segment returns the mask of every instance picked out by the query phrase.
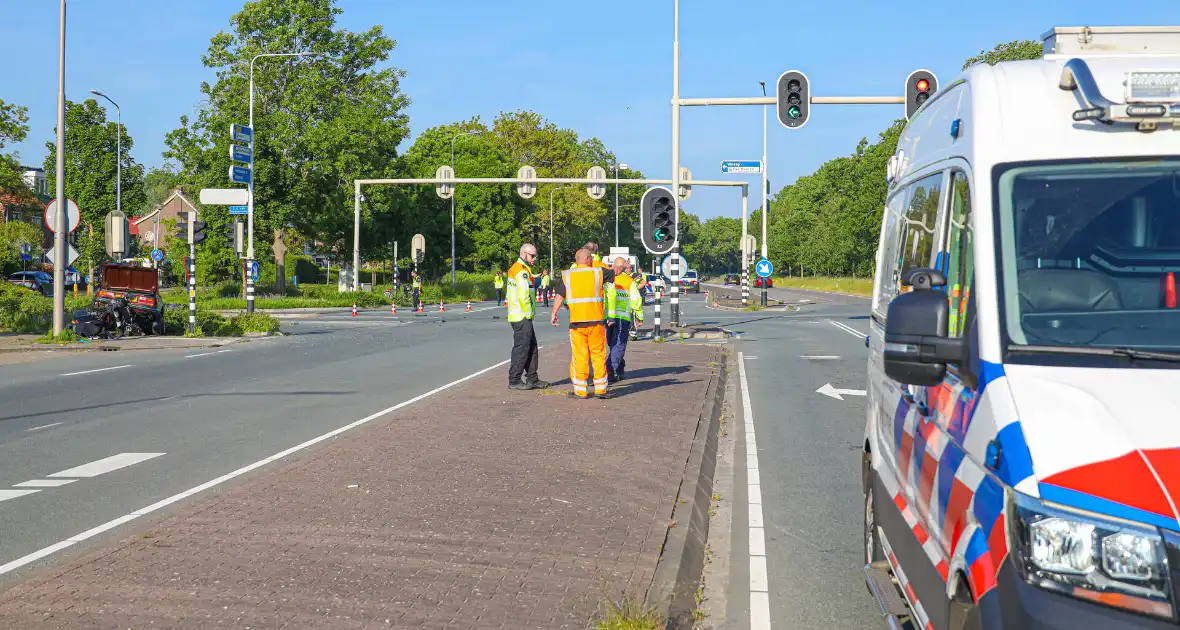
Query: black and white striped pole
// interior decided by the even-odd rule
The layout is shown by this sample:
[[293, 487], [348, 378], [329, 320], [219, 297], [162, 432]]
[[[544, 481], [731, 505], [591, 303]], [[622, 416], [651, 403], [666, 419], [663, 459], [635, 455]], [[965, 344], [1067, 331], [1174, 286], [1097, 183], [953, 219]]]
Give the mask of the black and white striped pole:
[[748, 267], [743, 260], [742, 276], [741, 279], [742, 286], [741, 287], [741, 298], [742, 306], [744, 307], [748, 306], [749, 294], [749, 282]]
[[661, 313], [662, 291], [655, 291], [656, 298], [654, 310], [654, 316], [653, 339], [661, 339]]
[[188, 331], [190, 335], [195, 334], [196, 324], [196, 301], [195, 297], [196, 293], [195, 266], [195, 245], [190, 243], [190, 254], [188, 262], [189, 318], [189, 324]]
[[670, 302], [671, 304], [671, 314], [670, 323], [673, 328], [677, 328], [680, 326], [679, 297], [680, 288], [679, 283], [680, 274], [679, 265], [680, 260], [678, 247], [674, 248], [670, 262], [670, 274], [672, 278], [672, 285]]

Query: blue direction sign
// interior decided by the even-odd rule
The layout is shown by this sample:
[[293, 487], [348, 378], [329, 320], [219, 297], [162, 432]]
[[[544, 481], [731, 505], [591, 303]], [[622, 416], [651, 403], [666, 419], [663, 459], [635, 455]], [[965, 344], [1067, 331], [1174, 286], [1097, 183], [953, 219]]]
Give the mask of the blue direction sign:
[[247, 126], [234, 123], [231, 123], [231, 139], [235, 142], [241, 142], [252, 143], [253, 139], [252, 128]]
[[231, 160], [238, 162], [252, 163], [252, 150], [249, 146], [238, 144], [230, 144], [230, 154]]
[[249, 184], [251, 181], [251, 168], [234, 165], [229, 168], [229, 177], [234, 183]]
[[248, 215], [248, 205], [231, 205], [227, 207], [230, 215]]
[[734, 160], [730, 161], [721, 161], [721, 172], [730, 174], [741, 173], [751, 173], [756, 174], [762, 172], [762, 164], [760, 160]]
[[154, 248], [150, 254], [151, 259], [158, 263], [163, 261], [165, 257], [164, 252], [158, 248]]
[[260, 276], [260, 263], [257, 261], [253, 261], [251, 265], [250, 272], [251, 277], [254, 282], [257, 282]]
[[768, 259], [762, 258], [756, 265], [756, 273], [759, 277], [764, 278], [770, 277], [773, 271], [773, 265]]
[[31, 255], [29, 254], [21, 254], [19, 258], [23, 261], [30, 261], [31, 259]]

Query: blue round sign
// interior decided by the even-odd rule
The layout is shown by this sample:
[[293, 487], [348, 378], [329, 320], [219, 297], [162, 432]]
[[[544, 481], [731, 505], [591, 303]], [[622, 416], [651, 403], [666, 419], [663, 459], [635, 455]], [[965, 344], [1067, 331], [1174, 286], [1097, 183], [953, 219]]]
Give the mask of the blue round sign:
[[773, 272], [773, 265], [768, 259], [762, 258], [756, 265], [756, 274], [762, 278], [767, 278], [771, 276]]
[[256, 283], [259, 278], [260, 274], [260, 263], [257, 261], [253, 261], [251, 265], [250, 273], [252, 278]]
[[163, 250], [156, 248], [151, 251], [150, 255], [151, 259], [156, 262], [160, 262], [164, 260], [165, 256]]

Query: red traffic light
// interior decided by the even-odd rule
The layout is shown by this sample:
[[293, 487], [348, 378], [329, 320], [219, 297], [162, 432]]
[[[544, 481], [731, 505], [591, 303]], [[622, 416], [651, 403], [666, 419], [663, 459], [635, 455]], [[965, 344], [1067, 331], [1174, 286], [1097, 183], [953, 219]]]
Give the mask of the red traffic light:
[[926, 91], [930, 88], [930, 84], [928, 80], [923, 78], [916, 81], [916, 87], [918, 91]]

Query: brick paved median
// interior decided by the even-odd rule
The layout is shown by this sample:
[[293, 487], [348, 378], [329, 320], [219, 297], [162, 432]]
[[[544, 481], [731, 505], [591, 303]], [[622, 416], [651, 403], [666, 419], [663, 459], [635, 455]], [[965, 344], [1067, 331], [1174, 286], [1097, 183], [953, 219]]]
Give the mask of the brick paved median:
[[[508, 391], [504, 385], [504, 367], [332, 441], [329, 445], [207, 498], [0, 593], [0, 628], [307, 628], [466, 627], [471, 628], [586, 627], [606, 586], [613, 596], [625, 591], [642, 596], [651, 583], [711, 375], [722, 359], [718, 346], [640, 343], [628, 349], [628, 380], [614, 386], [618, 398], [582, 402], [549, 393]], [[568, 392], [568, 345], [541, 351], [541, 376]], [[397, 401], [374, 401], [374, 407]]]

